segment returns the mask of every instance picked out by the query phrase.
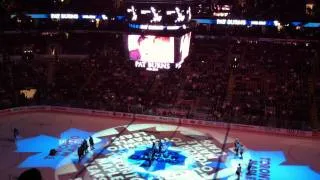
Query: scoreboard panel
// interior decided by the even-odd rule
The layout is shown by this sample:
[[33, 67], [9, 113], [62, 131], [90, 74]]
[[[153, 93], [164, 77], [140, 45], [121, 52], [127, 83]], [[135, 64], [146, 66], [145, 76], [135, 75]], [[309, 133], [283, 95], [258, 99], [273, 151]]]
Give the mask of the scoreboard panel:
[[185, 59], [188, 57], [189, 53], [191, 38], [191, 32], [184, 33], [186, 34], [176, 36], [170, 35], [163, 35], [165, 34], [157, 35], [144, 33], [142, 34], [135, 33], [125, 34], [123, 38], [126, 52], [127, 59], [131, 62], [133, 62], [135, 67], [139, 68], [143, 68], [149, 71], [157, 71], [162, 69], [166, 70], [174, 68], [180, 69]]
[[191, 7], [188, 5], [178, 5], [158, 4], [127, 4], [126, 15], [129, 22], [130, 23], [148, 24], [159, 25], [181, 25], [190, 22], [191, 18], [192, 18], [191, 11]]
[[134, 63], [135, 67], [140, 68], [144, 68], [149, 71], [157, 71], [163, 69], [167, 70], [173, 68], [180, 68], [186, 57], [188, 56], [189, 52], [191, 37], [191, 33], [188, 28], [192, 17], [192, 9], [191, 9], [193, 0], [127, 0], [125, 5], [126, 7], [126, 17], [129, 29], [128, 34], [124, 35], [124, 44], [127, 52], [126, 54], [129, 61]]

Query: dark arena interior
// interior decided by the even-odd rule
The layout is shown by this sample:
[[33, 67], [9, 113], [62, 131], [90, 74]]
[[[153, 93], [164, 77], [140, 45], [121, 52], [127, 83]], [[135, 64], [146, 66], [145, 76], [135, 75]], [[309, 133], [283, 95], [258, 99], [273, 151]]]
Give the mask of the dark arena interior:
[[320, 175], [320, 23], [320, 3], [314, 0], [232, 0], [89, 0], [0, 0], [0, 180], [203, 180], [320, 180]]

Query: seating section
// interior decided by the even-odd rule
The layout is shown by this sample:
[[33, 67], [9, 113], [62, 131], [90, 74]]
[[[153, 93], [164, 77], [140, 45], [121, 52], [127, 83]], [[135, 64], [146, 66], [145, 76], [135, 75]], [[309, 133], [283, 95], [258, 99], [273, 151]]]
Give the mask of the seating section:
[[[317, 54], [314, 47], [303, 42], [275, 42], [266, 40], [250, 39], [229, 39], [217, 38], [208, 40], [204, 39], [195, 39], [191, 49], [190, 55], [180, 69], [173, 69], [166, 71], [152, 72], [134, 67], [133, 63], [126, 59], [122, 37], [116, 34], [100, 35], [79, 35], [67, 34], [62, 41], [48, 41], [42, 36], [33, 41], [26, 37], [22, 37], [18, 40], [32, 45], [32, 48], [36, 55], [31, 61], [19, 57], [19, 51], [26, 47], [13, 43], [9, 46], [10, 58], [0, 64], [0, 100], [1, 109], [16, 106], [43, 104], [90, 108], [116, 111], [142, 113], [166, 116], [183, 117], [214, 121], [221, 121], [268, 126], [304, 129], [310, 128], [314, 97], [319, 97], [319, 84], [314, 77], [314, 71], [311, 65], [317, 62]], [[35, 97], [27, 99], [20, 91], [25, 89], [37, 89]]]

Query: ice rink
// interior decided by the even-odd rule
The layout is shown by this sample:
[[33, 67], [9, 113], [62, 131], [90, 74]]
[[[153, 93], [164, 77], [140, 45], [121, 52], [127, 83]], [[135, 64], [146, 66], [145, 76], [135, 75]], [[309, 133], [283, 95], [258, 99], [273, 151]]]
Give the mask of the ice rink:
[[[181, 179], [185, 180], [208, 179], [237, 179], [235, 172], [239, 163], [242, 168], [240, 179], [299, 179], [320, 179], [320, 139], [303, 138], [229, 130], [221, 128], [211, 128], [158, 123], [142, 121], [131, 118], [112, 118], [71, 114], [55, 113], [35, 113], [22, 113], [0, 116], [0, 134], [1, 138], [0, 153], [0, 180], [15, 179], [22, 172], [30, 168], [38, 168], [45, 180], [56, 179], [102, 179]], [[95, 144], [95, 149], [89, 151], [82, 160], [78, 162], [77, 149], [83, 140], [88, 138], [93, 137]], [[164, 141], [165, 153], [156, 155], [151, 162], [145, 156], [152, 146], [152, 142], [157, 142], [160, 138]], [[239, 138], [245, 149], [242, 159], [234, 154], [233, 145], [235, 138]], [[17, 141], [13, 141], [12, 128], [19, 129], [20, 135]], [[250, 158], [254, 161], [250, 173], [246, 170]], [[58, 151], [56, 156], [49, 157], [50, 148]]]

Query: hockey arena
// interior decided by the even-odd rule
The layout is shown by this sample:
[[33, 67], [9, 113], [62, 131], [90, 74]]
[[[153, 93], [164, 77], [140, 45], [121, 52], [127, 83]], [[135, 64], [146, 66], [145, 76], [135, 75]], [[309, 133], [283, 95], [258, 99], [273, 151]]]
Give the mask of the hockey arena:
[[[314, 138], [279, 135], [274, 132], [268, 133], [254, 132], [246, 130], [238, 130], [235, 125], [222, 127], [205, 125], [192, 126], [184, 124], [182, 119], [172, 118], [166, 118], [155, 120], [150, 120], [144, 115], [95, 111], [57, 107], [33, 107], [11, 109], [2, 111], [0, 118], [1, 136], [1, 179], [14, 179], [22, 172], [31, 168], [36, 168], [40, 170], [44, 179], [84, 179], [88, 180], [95, 179], [225, 179], [237, 179], [236, 172], [237, 166], [241, 165], [241, 179], [320, 179], [319, 149], [320, 141]], [[78, 148], [84, 139], [89, 139], [91, 136], [94, 142], [94, 148], [90, 148], [79, 161], [77, 153]], [[234, 143], [237, 138], [244, 147], [243, 158], [235, 154]], [[162, 150], [156, 152], [151, 160], [148, 153], [158, 145], [160, 139], [162, 143]], [[14, 142], [11, 130], [14, 128], [19, 129], [19, 135]], [[252, 166], [248, 173], [248, 163], [251, 158]], [[52, 149], [57, 150], [53, 156], [49, 154]], [[300, 134], [300, 136], [307, 136], [307, 134]]]
[[110, 1], [92, 0], [55, 0], [51, 1], [37, 0], [27, 1], [1, 0], [0, 8], [0, 180], [320, 180], [320, 10], [319, 1], [311, 0], [280, 1], [268, 0], [196, 0], [114, 0]]

